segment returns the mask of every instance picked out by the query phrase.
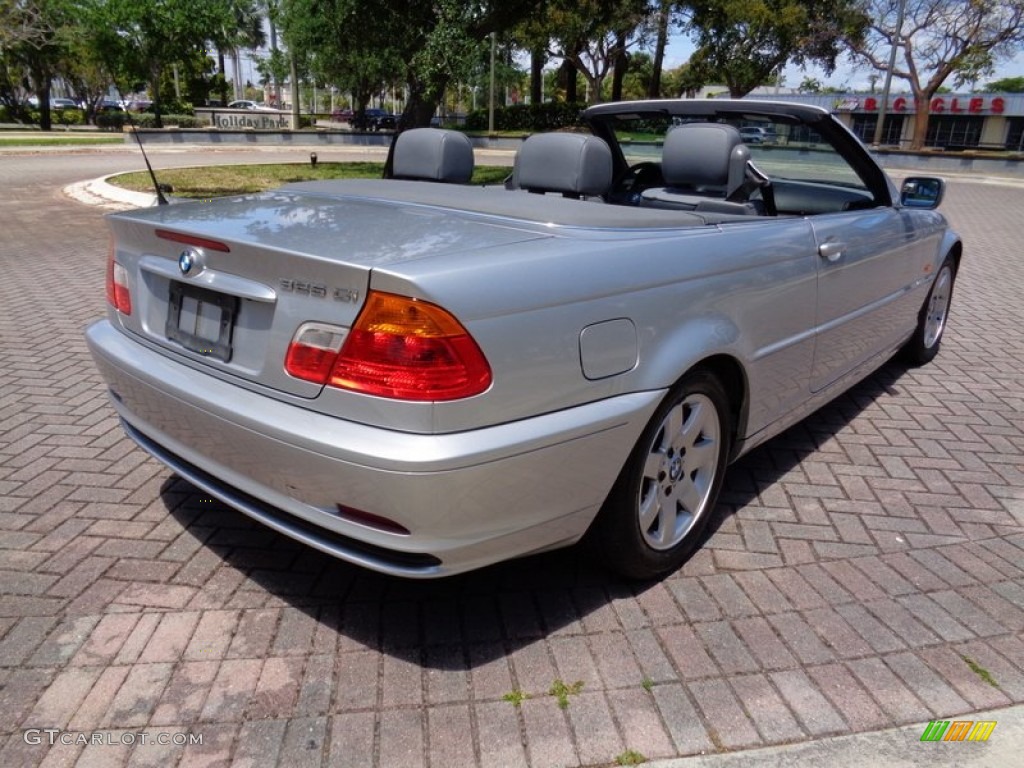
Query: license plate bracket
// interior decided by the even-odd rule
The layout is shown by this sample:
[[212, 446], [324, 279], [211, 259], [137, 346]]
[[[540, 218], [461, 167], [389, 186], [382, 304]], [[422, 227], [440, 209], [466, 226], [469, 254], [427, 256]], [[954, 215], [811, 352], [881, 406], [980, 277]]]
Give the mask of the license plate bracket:
[[169, 306], [165, 329], [165, 335], [190, 351], [228, 363], [232, 355], [232, 336], [235, 318], [238, 310], [238, 298], [201, 287], [172, 281], [169, 292]]

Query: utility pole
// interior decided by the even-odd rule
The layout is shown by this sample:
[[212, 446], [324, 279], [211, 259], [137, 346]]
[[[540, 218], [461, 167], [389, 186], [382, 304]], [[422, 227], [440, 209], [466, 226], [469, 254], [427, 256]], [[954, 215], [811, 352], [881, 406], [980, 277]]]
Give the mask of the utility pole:
[[873, 139], [872, 145], [877, 148], [881, 142], [890, 93], [892, 74], [895, 65], [897, 49], [901, 42], [906, 0], [900, 0], [897, 13], [897, 20], [894, 38], [891, 47], [889, 65], [886, 71], [883, 92]]
[[496, 33], [492, 31], [491, 36], [490, 67], [489, 102], [488, 113], [488, 132], [493, 133], [495, 129], [494, 126], [495, 96], [495, 64], [496, 42]]

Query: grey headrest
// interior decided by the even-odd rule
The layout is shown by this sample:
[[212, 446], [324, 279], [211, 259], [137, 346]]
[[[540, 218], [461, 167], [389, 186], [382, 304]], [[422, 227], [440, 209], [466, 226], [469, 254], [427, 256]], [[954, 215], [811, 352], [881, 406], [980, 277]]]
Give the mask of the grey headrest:
[[431, 128], [417, 128], [404, 131], [395, 140], [392, 175], [396, 178], [431, 180], [460, 183], [468, 182], [472, 176], [474, 168], [474, 159], [472, 143], [466, 135], [456, 131]]
[[662, 174], [666, 184], [671, 187], [702, 188], [718, 188], [727, 196], [743, 183], [750, 154], [737, 129], [731, 125], [716, 123], [688, 123], [675, 128], [665, 136], [662, 154]]
[[557, 192], [582, 195], [603, 195], [612, 183], [612, 156], [608, 145], [600, 138], [590, 135], [571, 133], [545, 133], [532, 135], [525, 140], [516, 157], [514, 174], [519, 187], [535, 192]]

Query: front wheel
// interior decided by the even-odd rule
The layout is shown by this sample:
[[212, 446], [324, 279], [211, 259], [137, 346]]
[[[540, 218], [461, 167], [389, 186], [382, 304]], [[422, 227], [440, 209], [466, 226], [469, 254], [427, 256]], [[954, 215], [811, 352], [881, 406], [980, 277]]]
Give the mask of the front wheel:
[[927, 299], [919, 314], [918, 324], [913, 335], [902, 350], [904, 359], [912, 365], [922, 365], [928, 363], [937, 355], [945, 328], [951, 303], [952, 293], [956, 275], [956, 266], [952, 257], [947, 257], [940, 268], [933, 283]]
[[671, 391], [657, 411], [630, 455], [598, 516], [597, 533], [604, 556], [612, 568], [628, 578], [653, 578], [678, 568], [698, 545], [713, 511], [721, 486], [731, 446], [731, 418], [727, 395], [717, 378], [705, 371], [695, 371], [683, 378]]

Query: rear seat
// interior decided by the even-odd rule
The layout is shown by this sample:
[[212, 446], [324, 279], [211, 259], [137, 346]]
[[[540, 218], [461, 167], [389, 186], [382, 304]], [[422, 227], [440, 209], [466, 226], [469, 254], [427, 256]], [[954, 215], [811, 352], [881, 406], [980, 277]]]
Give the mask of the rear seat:
[[474, 157], [472, 143], [465, 134], [450, 130], [430, 128], [417, 128], [404, 131], [396, 137], [392, 163], [392, 178], [399, 179], [425, 180], [452, 183], [466, 183], [471, 179], [474, 169]]
[[605, 195], [611, 186], [613, 173], [611, 152], [606, 142], [596, 136], [574, 133], [545, 133], [531, 135], [523, 143], [516, 156], [513, 173], [512, 186], [537, 194], [560, 193], [565, 197], [576, 198]]

